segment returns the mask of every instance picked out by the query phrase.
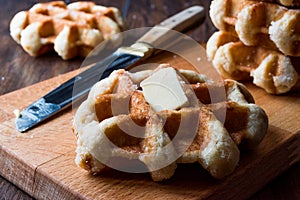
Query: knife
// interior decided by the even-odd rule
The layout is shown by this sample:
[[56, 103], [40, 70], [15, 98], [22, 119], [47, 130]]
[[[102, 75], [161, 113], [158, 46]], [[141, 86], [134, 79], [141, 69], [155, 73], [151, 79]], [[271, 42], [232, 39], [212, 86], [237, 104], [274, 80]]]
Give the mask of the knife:
[[[151, 29], [133, 44], [128, 47], [121, 47], [111, 54], [99, 62], [90, 67], [76, 76], [70, 79], [56, 88], [21, 111], [15, 122], [16, 127], [19, 132], [24, 132], [30, 129], [69, 106], [75, 101], [86, 95], [94, 84], [98, 81], [108, 76], [113, 71], [119, 69], [126, 69], [131, 65], [143, 59], [147, 58], [155, 52], [155, 48], [165, 43], [169, 38], [164, 37], [169, 30], [173, 30], [182, 32], [194, 25], [198, 22], [202, 22], [205, 17], [204, 8], [201, 6], [192, 6], [165, 20]], [[76, 83], [76, 89], [74, 86]]]

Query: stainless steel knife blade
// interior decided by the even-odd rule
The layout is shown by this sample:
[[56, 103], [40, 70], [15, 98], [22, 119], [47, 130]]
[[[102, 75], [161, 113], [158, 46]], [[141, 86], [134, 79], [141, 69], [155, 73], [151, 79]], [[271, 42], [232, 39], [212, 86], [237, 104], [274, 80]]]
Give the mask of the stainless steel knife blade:
[[[72, 78], [59, 86], [21, 111], [20, 116], [15, 120], [16, 127], [19, 132], [24, 132], [37, 125], [41, 122], [59, 112], [70, 105], [74, 101], [87, 94], [93, 85], [98, 81], [108, 76], [113, 71], [119, 69], [124, 69], [142, 59], [149, 57], [154, 51], [156, 46], [161, 44], [167, 40], [164, 36], [168, 30], [183, 31], [200, 21], [203, 20], [205, 15], [203, 6], [193, 6], [165, 20], [158, 25], [154, 27], [129, 47], [121, 47], [113, 53], [101, 61], [95, 64], [75, 77]], [[76, 82], [76, 91], [73, 90], [73, 87]]]

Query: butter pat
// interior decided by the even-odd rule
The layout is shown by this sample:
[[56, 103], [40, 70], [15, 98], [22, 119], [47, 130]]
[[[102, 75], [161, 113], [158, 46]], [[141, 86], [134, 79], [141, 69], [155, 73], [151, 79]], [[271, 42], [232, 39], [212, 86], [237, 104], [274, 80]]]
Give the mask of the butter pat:
[[175, 69], [170, 67], [166, 68], [163, 68], [154, 73], [150, 76], [141, 82], [140, 86], [142, 87], [144, 96], [146, 100], [155, 111], [158, 112], [164, 110], [172, 110], [180, 108], [186, 104], [187, 104], [188, 100], [186, 96], [178, 79]]

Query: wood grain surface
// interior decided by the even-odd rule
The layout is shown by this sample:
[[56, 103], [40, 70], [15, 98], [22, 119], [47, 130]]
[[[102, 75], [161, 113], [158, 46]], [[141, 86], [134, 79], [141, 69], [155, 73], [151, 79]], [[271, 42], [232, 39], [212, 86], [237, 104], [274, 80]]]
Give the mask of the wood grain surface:
[[[9, 35], [9, 23], [14, 14], [21, 10], [27, 9], [37, 2], [47, 2], [45, 1], [35, 1], [31, 0], [25, 1], [9, 0], [11, 1], [0, 0], [2, 8], [0, 14], [0, 23], [1, 21], [0, 32], [1, 36], [0, 61], [1, 66], [0, 75], [0, 95], [2, 95], [47, 79], [72, 71], [80, 66], [82, 59], [75, 59], [68, 61], [64, 61], [54, 53], [50, 53], [41, 57], [35, 58], [29, 56], [13, 41]], [[170, 1], [164, 0], [142, 1], [132, 0], [126, 17], [129, 28], [134, 28], [155, 25], [163, 19], [183, 9], [192, 5], [204, 5], [207, 11], [209, 7], [210, 1], [206, 0], [200, 1]], [[296, 163], [286, 172], [268, 184], [261, 190], [250, 198], [254, 199], [300, 199], [300, 164]], [[1, 199], [31, 199], [31, 197], [5, 179], [0, 176], [0, 195]], [[207, 15], [205, 23], [194, 30], [188, 33], [191, 37], [200, 42], [206, 42], [209, 37], [215, 30]], [[116, 6], [122, 10], [125, 4], [125, 0], [105, 0], [96, 2], [105, 5]], [[280, 125], [280, 120], [286, 117], [281, 110], [287, 109], [282, 107], [272, 111], [272, 115], [277, 117], [278, 122]], [[65, 146], [61, 147], [53, 147], [70, 153], [65, 155], [73, 155], [73, 150], [71, 146]], [[6, 121], [12, 116], [0, 110], [0, 122]], [[50, 163], [48, 169], [53, 173], [59, 173], [56, 162]], [[9, 106], [16, 105], [24, 96], [18, 96], [19, 99], [15, 99], [14, 103], [8, 102], [8, 105], [0, 104], [10, 110]], [[29, 176], [35, 176], [30, 171], [27, 166], [23, 166], [25, 172], [24, 177]], [[4, 177], [13, 177], [14, 172], [8, 170]], [[281, 120], [287, 123], [281, 124], [284, 129], [289, 127], [288, 120]], [[37, 187], [31, 188], [35, 191], [43, 191], [43, 188], [39, 188], [37, 183]], [[33, 187], [34, 183], [29, 180], [27, 187]], [[3, 156], [6, 152], [0, 148], [0, 154]], [[53, 182], [53, 192], [54, 194], [57, 186]], [[258, 102], [265, 103], [263, 98], [258, 98]], [[47, 161], [47, 156], [52, 156], [46, 153], [43, 158]], [[43, 180], [43, 171], [40, 174], [40, 180]], [[29, 188], [20, 188], [27, 192]], [[52, 155], [60, 152], [51, 151]], [[70, 113], [63, 117], [71, 117]], [[22, 148], [28, 149], [30, 145], [28, 145]], [[50, 132], [54, 129], [48, 128]], [[33, 99], [29, 98], [28, 103]], [[296, 112], [291, 109], [291, 113]], [[279, 98], [284, 99], [284, 97]]]
[[[160, 183], [153, 182], [148, 174], [134, 174], [124, 173], [113, 170], [108, 170], [98, 176], [92, 176], [74, 164], [76, 140], [71, 130], [71, 123], [73, 115], [73, 110], [69, 109], [24, 134], [18, 132], [14, 126], [14, 117], [12, 111], [16, 108], [21, 108], [33, 101], [72, 76], [77, 72], [71, 72], [7, 94], [0, 97], [0, 110], [5, 117], [0, 124], [0, 146], [1, 150], [0, 155], [0, 172], [6, 178], [34, 197], [40, 199], [131, 199], [135, 198], [142, 199], [174, 199], [178, 198], [197, 199], [246, 199], [275, 177], [300, 160], [300, 131], [300, 125], [297, 120], [300, 116], [300, 93], [293, 93], [283, 96], [276, 96], [268, 95], [262, 90], [250, 84], [247, 84], [257, 103], [263, 107], [269, 116], [269, 128], [266, 136], [258, 148], [252, 151], [243, 151], [239, 165], [231, 175], [219, 181], [214, 179], [197, 164], [183, 164], [178, 167], [175, 174], [170, 180]], [[170, 53], [162, 52], [144, 62], [149, 63], [170, 63], [173, 67], [188, 69], [193, 67], [179, 56], [175, 57]], [[210, 65], [205, 66], [201, 65], [203, 74], [210, 75], [214, 71]], [[280, 108], [285, 118], [275, 114]]]

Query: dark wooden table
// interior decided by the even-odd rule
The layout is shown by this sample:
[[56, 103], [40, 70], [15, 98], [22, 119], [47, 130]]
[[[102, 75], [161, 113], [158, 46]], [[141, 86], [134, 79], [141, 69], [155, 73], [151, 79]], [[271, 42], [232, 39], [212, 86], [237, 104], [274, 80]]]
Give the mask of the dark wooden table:
[[[18, 11], [30, 8], [33, 4], [47, 1], [23, 0], [22, 1], [12, 0], [8, 1], [4, 0], [0, 0], [1, 9], [0, 16], [0, 42], [1, 46], [0, 51], [0, 96], [13, 91], [70, 71], [79, 68], [83, 59], [79, 58], [67, 61], [64, 61], [54, 53], [50, 53], [40, 57], [36, 58], [31, 57], [22, 50], [12, 39], [9, 34], [9, 23], [12, 18]], [[127, 22], [129, 28], [147, 27], [155, 25], [163, 19], [183, 9], [192, 5], [203, 5], [207, 12], [210, 4], [210, 0], [178, 0], [174, 1], [162, 0], [132, 0], [126, 16]], [[300, 162], [291, 167], [290, 169], [267, 185], [260, 191], [253, 195], [252, 199], [300, 199]], [[0, 195], [1, 199], [32, 199], [31, 197], [0, 176]], [[204, 44], [215, 30], [207, 14], [204, 24], [187, 33], [197, 41]], [[103, 0], [101, 1], [95, 1], [99, 4], [118, 7], [121, 10], [125, 10], [125, 0]]]

